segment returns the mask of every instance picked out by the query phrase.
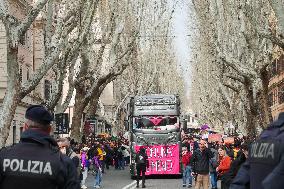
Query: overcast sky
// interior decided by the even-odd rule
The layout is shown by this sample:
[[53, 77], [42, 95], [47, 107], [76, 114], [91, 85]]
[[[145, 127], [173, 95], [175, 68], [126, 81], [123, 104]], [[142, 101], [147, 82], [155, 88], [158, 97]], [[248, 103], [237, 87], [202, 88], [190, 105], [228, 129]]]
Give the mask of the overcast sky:
[[174, 24], [172, 25], [173, 31], [174, 39], [174, 45], [176, 53], [178, 67], [180, 72], [183, 76], [185, 80], [186, 84], [185, 89], [188, 95], [189, 92], [191, 79], [190, 78], [190, 66], [191, 52], [190, 47], [192, 36], [191, 24], [189, 6], [188, 2], [183, 0], [179, 0], [174, 13], [172, 23]]

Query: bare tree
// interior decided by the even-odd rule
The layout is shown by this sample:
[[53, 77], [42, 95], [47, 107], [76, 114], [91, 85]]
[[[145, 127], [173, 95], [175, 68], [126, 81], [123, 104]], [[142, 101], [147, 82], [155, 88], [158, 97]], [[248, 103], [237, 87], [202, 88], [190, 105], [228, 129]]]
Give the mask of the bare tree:
[[[7, 1], [0, 1], [0, 18], [5, 25], [7, 41], [8, 41], [7, 60], [7, 64], [8, 82], [6, 91], [0, 116], [0, 128], [1, 136], [0, 146], [5, 145], [10, 129], [10, 124], [13, 118], [17, 106], [25, 96], [35, 89], [41, 80], [53, 66], [64, 48], [68, 46], [69, 38], [73, 33], [80, 18], [80, 10], [85, 6], [93, 7], [95, 1], [89, 0], [82, 3], [79, 1], [66, 1], [64, 0], [59, 3], [57, 2], [50, 1], [47, 9], [46, 24], [45, 56], [41, 65], [33, 74], [28, 81], [21, 83], [19, 77], [18, 52], [18, 44], [20, 40], [25, 34], [40, 12], [48, 2], [47, 0], [39, 0], [36, 4], [30, 11], [28, 15], [21, 21], [9, 14], [8, 9], [9, 5]], [[87, 14], [83, 19], [86, 23], [81, 32], [79, 40], [88, 32], [88, 21], [89, 17]], [[59, 8], [57, 10], [53, 7]]]
[[[74, 110], [74, 115], [72, 119], [72, 123], [71, 130], [72, 128], [71, 136], [77, 140], [79, 140], [81, 135], [80, 131], [81, 127], [82, 115], [86, 108], [91, 107], [93, 113], [97, 111], [97, 105], [100, 96], [107, 84], [114, 80], [117, 76], [122, 74], [122, 73], [131, 62], [133, 50], [136, 45], [136, 41], [137, 31], [135, 27], [136, 21], [127, 9], [129, 8], [130, 4], [128, 1], [112, 1], [99, 4], [99, 11], [97, 17], [98, 24], [94, 24], [100, 29], [99, 33], [100, 39], [97, 39], [97, 36], [93, 37], [96, 32], [90, 35], [90, 39], [99, 40], [99, 43], [95, 46], [91, 43], [87, 43], [81, 48], [80, 55], [81, 59], [80, 68], [75, 80], [79, 81], [81, 82], [74, 82], [76, 91]], [[123, 33], [127, 33], [129, 38], [123, 39]], [[134, 28], [127, 31], [126, 28], [126, 23], [128, 28]], [[109, 63], [105, 66], [105, 59]], [[133, 19], [133, 23], [128, 21]], [[127, 18], [128, 22], [125, 22]]]
[[[268, 85], [269, 81], [268, 72], [269, 65], [272, 61], [272, 52], [273, 50], [271, 42], [260, 34], [260, 31], [267, 31], [269, 27], [268, 16], [272, 13], [267, 2], [261, 1], [254, 1], [249, 3], [245, 1], [226, 1], [218, 0], [210, 1], [205, 0], [201, 1], [193, 1], [193, 5], [196, 15], [199, 32], [195, 58], [196, 66], [194, 81], [199, 81], [194, 84], [194, 92], [199, 91], [194, 95], [199, 95], [200, 99], [196, 98], [196, 104], [200, 104], [199, 111], [205, 106], [206, 111], [202, 112], [206, 120], [219, 120], [222, 122], [232, 121], [239, 124], [244, 128], [252, 135], [256, 135], [259, 126], [264, 127], [272, 120], [271, 112], [268, 103]], [[214, 94], [218, 96], [217, 101], [212, 101], [211, 97], [214, 90]], [[204, 74], [210, 77], [210, 81], [199, 76]], [[235, 107], [242, 108], [239, 112], [232, 111]], [[219, 115], [225, 114], [226, 116], [221, 118], [217, 115], [217, 111]], [[214, 82], [219, 84], [217, 85], [211, 82], [213, 77]], [[222, 124], [217, 121], [214, 125]], [[200, 86], [206, 86], [206, 89]]]

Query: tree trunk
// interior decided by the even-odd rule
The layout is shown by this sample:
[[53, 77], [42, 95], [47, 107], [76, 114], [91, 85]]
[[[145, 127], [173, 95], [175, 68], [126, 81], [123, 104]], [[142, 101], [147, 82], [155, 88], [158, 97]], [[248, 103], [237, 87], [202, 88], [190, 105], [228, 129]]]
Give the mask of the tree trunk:
[[[12, 92], [7, 90], [3, 104], [3, 112], [1, 113], [0, 120], [1, 127], [0, 132], [0, 148], [4, 146], [5, 146], [6, 142], [8, 138], [11, 126], [11, 123], [14, 117], [15, 112], [18, 105], [20, 101], [20, 98], [15, 89]], [[8, 93], [10, 94], [7, 94]]]
[[72, 120], [71, 131], [71, 138], [72, 138], [76, 141], [80, 142], [81, 140], [82, 133], [80, 132], [81, 128], [81, 122], [83, 113], [86, 106], [85, 101], [84, 103], [84, 98], [85, 96], [83, 91], [76, 89], [76, 94], [75, 98], [74, 111]]
[[98, 106], [99, 96], [95, 95], [91, 101], [89, 106], [88, 115], [91, 116], [95, 116], [96, 112], [97, 112]]
[[246, 127], [248, 136], [250, 136], [254, 137], [257, 135], [256, 128], [257, 122], [257, 118], [256, 120], [257, 113], [254, 100], [253, 93], [253, 87], [250, 79], [246, 77], [244, 82], [244, 86], [247, 96], [246, 94], [248, 102], [248, 106], [246, 110], [247, 114], [247, 120]]
[[23, 97], [21, 97], [20, 88], [20, 83], [18, 75], [18, 64], [17, 59], [18, 49], [9, 49], [7, 55], [7, 65], [8, 79], [7, 86], [0, 116], [0, 148], [4, 146], [5, 146], [9, 133], [11, 127], [11, 123], [14, 117], [14, 116], [17, 106]]

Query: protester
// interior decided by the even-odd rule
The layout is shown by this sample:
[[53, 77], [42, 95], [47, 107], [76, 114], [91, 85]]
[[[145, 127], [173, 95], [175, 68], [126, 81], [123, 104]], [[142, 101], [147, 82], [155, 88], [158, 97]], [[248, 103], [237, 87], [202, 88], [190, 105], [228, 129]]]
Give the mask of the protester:
[[237, 174], [238, 171], [241, 166], [246, 160], [248, 157], [248, 155], [249, 143], [245, 142], [245, 143], [241, 145], [240, 150], [238, 152], [239, 155], [238, 155], [237, 159], [232, 162], [230, 167], [229, 171], [224, 174], [222, 178], [223, 179], [223, 183], [222, 184], [226, 187], [224, 188], [229, 188], [233, 180]]
[[98, 144], [97, 149], [98, 154], [100, 163], [101, 165], [102, 173], [104, 173], [105, 163], [106, 151], [105, 153], [104, 146], [102, 144]]
[[192, 156], [191, 161], [191, 165], [194, 173], [197, 174], [196, 184], [195, 185], [195, 189], [200, 189], [202, 185], [203, 187], [203, 189], [208, 189], [209, 183], [209, 161], [213, 156], [212, 152], [207, 148], [207, 144], [206, 141], [201, 139], [199, 142], [199, 149], [195, 150]]
[[188, 180], [188, 188], [191, 188], [192, 186], [192, 175], [191, 175], [192, 173], [190, 164], [190, 160], [192, 155], [190, 151], [188, 151], [187, 147], [183, 147], [182, 150], [182, 156], [183, 172], [183, 187], [186, 187], [186, 183]]
[[237, 159], [241, 152], [240, 153], [241, 142], [239, 138], [234, 138], [234, 149], [233, 147], [234, 160]]
[[120, 144], [119, 145], [119, 146], [117, 150], [117, 154], [118, 168], [120, 170], [124, 170], [124, 166], [125, 160], [123, 154], [123, 150], [126, 148], [124, 147]]
[[113, 152], [114, 150], [113, 157], [113, 163], [116, 170], [120, 169], [119, 168], [118, 163], [118, 146], [115, 142], [113, 149], [114, 149]]
[[75, 153], [72, 149], [70, 145], [70, 141], [66, 138], [59, 138], [57, 141], [57, 143], [59, 147], [61, 152], [69, 157], [70, 157], [73, 162], [75, 167], [76, 167], [78, 180], [80, 181], [82, 176], [80, 161], [80, 155]]
[[90, 163], [88, 159], [87, 153], [89, 149], [88, 147], [84, 147], [81, 152], [81, 159], [82, 175], [81, 188], [84, 189], [85, 189], [88, 187], [85, 185], [86, 181], [86, 180], [88, 176], [88, 170]]
[[216, 149], [217, 145], [215, 144], [211, 144], [210, 147], [210, 149], [213, 154], [213, 159], [212, 157], [209, 161], [209, 165], [210, 179], [211, 187], [212, 185], [211, 189], [217, 189], [217, 173], [216, 169], [218, 165], [217, 158], [218, 160], [218, 151]]
[[125, 166], [129, 165], [130, 161], [130, 155], [128, 146], [127, 146], [123, 144], [122, 147], [123, 147], [122, 150], [124, 160], [124, 164]]
[[136, 178], [137, 184], [137, 189], [139, 186], [139, 181], [141, 178], [141, 174], [142, 176], [142, 188], [143, 188], [147, 187], [145, 185], [145, 176], [146, 168], [149, 167], [148, 157], [146, 153], [146, 150], [144, 148], [140, 148], [140, 150], [136, 156], [135, 160], [136, 164], [137, 180]]
[[101, 155], [100, 156], [98, 151], [94, 156], [93, 159], [93, 166], [95, 170], [95, 182], [94, 186], [95, 188], [99, 188], [101, 187], [102, 177], [102, 166], [101, 162], [103, 161], [100, 161]]
[[109, 169], [109, 166], [112, 165], [113, 165], [113, 151], [109, 144], [105, 144], [104, 148], [106, 153], [105, 161], [106, 169]]
[[218, 164], [219, 164], [217, 168], [216, 169], [216, 170], [218, 174], [218, 176], [221, 180], [221, 189], [227, 189], [226, 185], [224, 183], [223, 175], [230, 169], [231, 161], [231, 157], [230, 157], [226, 154], [226, 150], [225, 147], [221, 146], [220, 146], [218, 150], [218, 155], [219, 153], [218, 160]]

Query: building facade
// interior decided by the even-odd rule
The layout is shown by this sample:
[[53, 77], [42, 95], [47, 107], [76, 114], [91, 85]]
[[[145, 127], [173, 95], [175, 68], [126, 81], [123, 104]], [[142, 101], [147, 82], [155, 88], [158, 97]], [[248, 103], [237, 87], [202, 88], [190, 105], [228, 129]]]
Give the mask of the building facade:
[[[28, 30], [23, 39], [21, 39], [18, 48], [19, 78], [22, 83], [29, 80], [33, 73], [39, 68], [43, 61], [44, 56], [43, 31], [43, 24], [41, 19], [37, 19]], [[45, 79], [43, 79], [33, 92], [26, 96], [18, 106], [16, 110], [14, 118], [11, 124], [11, 128], [7, 142], [8, 145], [19, 141], [25, 119], [24, 116], [26, 109], [30, 104], [37, 104], [42, 102], [50, 96], [51, 88], [51, 84], [47, 84]], [[7, 86], [7, 41], [5, 28], [2, 22], [0, 20], [0, 106], [3, 101], [5, 93]], [[19, 20], [25, 18], [34, 2], [31, 0], [8, 0], [9, 10], [8, 8], [9, 13]]]
[[282, 55], [277, 59], [273, 61], [271, 72], [269, 86], [269, 101], [271, 109], [273, 120], [277, 119], [279, 114], [279, 113], [284, 111], [284, 55]]

